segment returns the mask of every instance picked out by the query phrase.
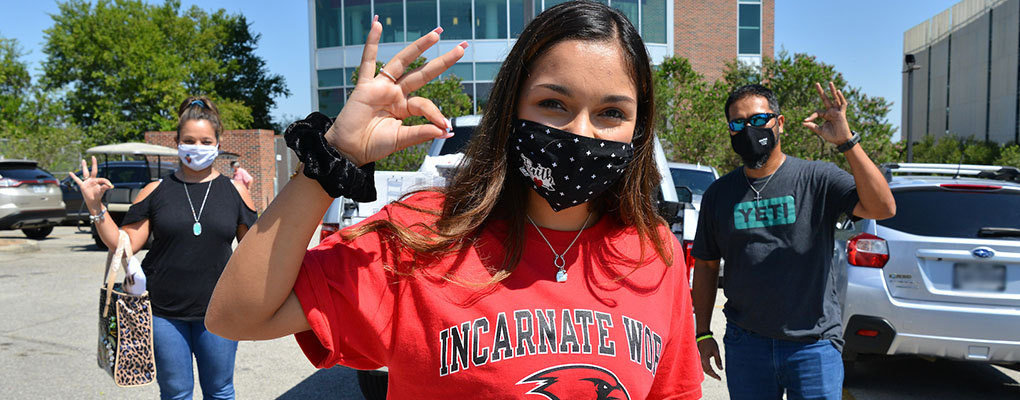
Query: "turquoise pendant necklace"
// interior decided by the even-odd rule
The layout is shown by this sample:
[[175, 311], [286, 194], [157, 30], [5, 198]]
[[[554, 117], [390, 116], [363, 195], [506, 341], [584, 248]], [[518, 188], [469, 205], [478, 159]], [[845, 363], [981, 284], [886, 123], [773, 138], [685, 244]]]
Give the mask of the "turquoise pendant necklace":
[[190, 197], [190, 193], [188, 192], [187, 183], [184, 184], [186, 194], [193, 217], [195, 221], [193, 225], [193, 232], [194, 236], [200, 236], [202, 232], [202, 226], [199, 220], [201, 216], [205, 206], [211, 186], [212, 180], [210, 180], [204, 197], [198, 213], [196, 214]]

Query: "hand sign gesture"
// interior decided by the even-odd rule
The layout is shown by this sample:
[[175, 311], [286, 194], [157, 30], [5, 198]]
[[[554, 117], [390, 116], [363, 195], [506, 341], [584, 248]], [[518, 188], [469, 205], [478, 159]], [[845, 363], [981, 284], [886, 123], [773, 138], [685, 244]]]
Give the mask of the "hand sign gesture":
[[[419, 97], [409, 97], [410, 93], [420, 88], [457, 62], [464, 54], [467, 43], [463, 42], [438, 58], [432, 60], [421, 68], [404, 74], [406, 67], [429, 48], [438, 42], [443, 28], [437, 28], [403, 49], [386, 64], [379, 74], [375, 75], [376, 57], [383, 26], [375, 16], [364, 47], [357, 84], [347, 103], [326, 135], [326, 140], [354, 163], [360, 166], [383, 158], [404, 148], [435, 138], [448, 137], [448, 123], [436, 105], [430, 100]], [[403, 126], [402, 120], [411, 116], [423, 116], [432, 123], [416, 126]]]
[[69, 172], [69, 174], [74, 181], [78, 185], [84, 201], [89, 209], [97, 214], [101, 208], [101, 200], [104, 193], [115, 186], [107, 179], [98, 177], [96, 156], [92, 156], [92, 164], [91, 173], [88, 168], [85, 160], [81, 160], [82, 168], [82, 179], [78, 178], [75, 174]]
[[[839, 145], [850, 139], [853, 135], [849, 127], [846, 115], [848, 103], [840, 90], [836, 89], [834, 83], [830, 81], [828, 84], [831, 94], [831, 99], [826, 94], [822, 87], [819, 83], [815, 83], [815, 88], [822, 100], [824, 108], [818, 110], [813, 113], [802, 122], [802, 125], [808, 128], [828, 142]], [[814, 122], [818, 118], [824, 119], [824, 123], [821, 126]]]

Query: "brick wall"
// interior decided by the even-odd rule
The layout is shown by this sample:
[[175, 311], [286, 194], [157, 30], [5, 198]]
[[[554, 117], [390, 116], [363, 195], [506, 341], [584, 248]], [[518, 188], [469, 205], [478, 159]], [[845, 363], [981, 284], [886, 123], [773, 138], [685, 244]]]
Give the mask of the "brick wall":
[[[693, 68], [711, 81], [721, 78], [727, 62], [733, 61], [737, 56], [737, 0], [674, 0], [674, 54], [687, 58], [691, 63]], [[773, 57], [774, 47], [774, 0], [762, 0], [762, 56]]]
[[[274, 197], [274, 178], [276, 174], [276, 169], [274, 145], [274, 132], [270, 130], [260, 130], [231, 130], [223, 132], [220, 139], [220, 147], [221, 151], [238, 154], [241, 166], [251, 174], [254, 179], [249, 188], [257, 211], [262, 212]], [[152, 132], [145, 132], [145, 142], [175, 148], [176, 148], [176, 131]], [[228, 160], [221, 158], [214, 161], [214, 168], [228, 177], [233, 176], [233, 170], [230, 166]]]

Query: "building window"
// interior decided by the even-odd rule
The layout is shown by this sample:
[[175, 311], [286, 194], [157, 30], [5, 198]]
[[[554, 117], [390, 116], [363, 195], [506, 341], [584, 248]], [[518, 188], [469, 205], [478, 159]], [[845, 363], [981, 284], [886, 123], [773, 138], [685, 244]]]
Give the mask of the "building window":
[[474, 76], [471, 63], [457, 63], [442, 73], [441, 78], [445, 78], [449, 76], [449, 75], [453, 75], [459, 78], [463, 81], [470, 81], [474, 80]]
[[[382, 43], [400, 42], [405, 42], [404, 33], [404, 13], [402, 0], [375, 0], [375, 7], [374, 14], [379, 16], [379, 19], [383, 26], [383, 30], [381, 40]], [[410, 40], [417, 39], [416, 37]]]
[[371, 5], [369, 0], [344, 0], [344, 28], [345, 38], [344, 42], [346, 46], [357, 45], [363, 45], [366, 39], [367, 33], [370, 29], [373, 16], [371, 9]]
[[315, 4], [316, 10], [316, 48], [336, 47], [341, 45], [341, 0], [316, 0]]
[[317, 71], [318, 81], [318, 85], [320, 88], [331, 87], [340, 87], [345, 85], [344, 78], [344, 73], [343, 69], [326, 69]]
[[507, 4], [506, 0], [476, 0], [475, 5], [475, 39], [503, 39], [507, 38]]
[[[440, 26], [436, 16], [437, 10], [436, 0], [408, 0], [406, 4], [407, 14], [413, 16], [413, 18], [408, 18], [407, 23], [407, 40], [413, 41]], [[446, 39], [444, 32], [443, 38]]]
[[481, 83], [476, 83], [476, 88], [477, 106], [476, 113], [481, 113], [484, 109], [488, 101], [489, 95], [492, 89], [493, 83], [489, 82]]
[[479, 81], [493, 81], [495, 78], [502, 63], [496, 62], [479, 62], [475, 64], [475, 69], [476, 75], [474, 80]]
[[639, 13], [637, 0], [612, 0], [612, 7], [623, 13], [635, 27], [639, 27]]
[[345, 98], [344, 93], [345, 95], [344, 89], [337, 88], [337, 89], [318, 90], [319, 104], [319, 111], [324, 114], [330, 116], [337, 116], [344, 104]]
[[738, 11], [738, 54], [757, 55], [761, 54], [761, 4], [750, 4], [740, 3]]
[[442, 0], [440, 3], [440, 15], [441, 25], [445, 29], [441, 37], [445, 40], [472, 39], [472, 4], [471, 0]]
[[[525, 8], [525, 0], [509, 0], [510, 30], [510, 38], [518, 38], [523, 29], [526, 11]], [[533, 12], [529, 17], [534, 15]], [[529, 1], [533, 0], [526, 0]]]
[[644, 41], [648, 43], [667, 43], [667, 26], [672, 26], [667, 24], [667, 9], [666, 0], [648, 0], [643, 2], [641, 13], [641, 34]]

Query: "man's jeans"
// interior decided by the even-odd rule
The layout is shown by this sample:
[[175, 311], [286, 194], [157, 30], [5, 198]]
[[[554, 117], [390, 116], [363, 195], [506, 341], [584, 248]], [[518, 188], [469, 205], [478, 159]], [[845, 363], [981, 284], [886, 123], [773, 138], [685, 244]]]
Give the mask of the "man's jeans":
[[153, 341], [159, 388], [161, 399], [192, 399], [194, 384], [192, 353], [197, 361], [200, 384], [204, 399], [234, 399], [233, 375], [237, 342], [220, 337], [206, 330], [203, 320], [179, 320], [153, 316]]
[[728, 322], [724, 339], [726, 380], [731, 399], [782, 399], [785, 390], [788, 399], [841, 399], [844, 374], [841, 354], [828, 339], [815, 342], [796, 342], [769, 338], [745, 330]]

